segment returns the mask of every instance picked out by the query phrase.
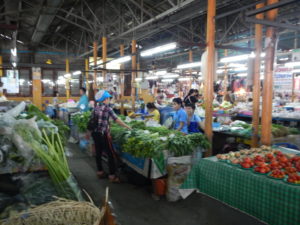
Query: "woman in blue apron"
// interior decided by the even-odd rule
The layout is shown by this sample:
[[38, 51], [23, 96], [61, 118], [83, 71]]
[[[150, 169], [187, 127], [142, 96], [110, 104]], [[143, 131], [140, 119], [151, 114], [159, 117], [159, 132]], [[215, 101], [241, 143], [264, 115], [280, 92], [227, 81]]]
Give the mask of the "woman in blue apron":
[[195, 109], [195, 105], [193, 104], [186, 104], [185, 106], [185, 110], [188, 116], [188, 132], [189, 134], [194, 133], [202, 132], [200, 131], [201, 123], [201, 118], [197, 115], [194, 114]]
[[174, 129], [183, 133], [186, 134], [188, 133], [187, 124], [187, 114], [183, 108], [183, 103], [181, 99], [182, 98], [175, 98], [172, 100], [173, 108], [175, 111], [173, 118], [174, 124]]

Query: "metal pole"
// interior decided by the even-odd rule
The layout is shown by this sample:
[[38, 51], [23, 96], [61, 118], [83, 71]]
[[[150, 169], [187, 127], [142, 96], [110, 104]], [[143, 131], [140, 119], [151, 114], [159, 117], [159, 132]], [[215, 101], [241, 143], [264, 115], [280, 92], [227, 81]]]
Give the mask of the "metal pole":
[[[224, 70], [225, 75], [224, 76], [224, 88], [223, 99], [225, 99], [226, 94], [227, 96], [228, 79], [228, 67], [227, 69], [228, 63], [225, 63]], [[225, 49], [224, 54], [225, 57], [229, 56], [228, 55], [228, 49]]]
[[[192, 63], [193, 61], [193, 52], [190, 48], [189, 53], [189, 62]], [[190, 80], [189, 83], [189, 89], [191, 89], [192, 84], [192, 80]], [[189, 69], [189, 73], [191, 77], [192, 74], [192, 69]]]
[[132, 108], [133, 112], [135, 111], [135, 107], [136, 93], [135, 83], [136, 73], [135, 71], [137, 67], [136, 58], [136, 40], [132, 40], [132, 71], [133, 69], [131, 80], [131, 84], [132, 92], [131, 90], [132, 102]]
[[[103, 68], [106, 69], [107, 53], [107, 39], [106, 37], [102, 37], [102, 56]], [[104, 88], [104, 89], [108, 88], [106, 86], [107, 83], [106, 78], [106, 72], [107, 71], [103, 70], [103, 74]]]
[[[213, 82], [215, 71], [215, 43], [214, 45], [215, 39], [215, 24], [216, 4], [216, 0], [208, 0], [207, 25], [207, 30], [206, 37], [207, 47], [206, 49], [208, 54], [207, 63], [207, 76], [205, 79], [204, 102], [205, 100], [205, 133], [210, 143], [212, 143], [213, 132], [212, 131], [212, 116], [213, 108], [212, 110], [213, 94]], [[208, 149], [206, 153], [206, 156], [211, 156], [212, 154], [212, 149]]]
[[97, 89], [97, 71], [96, 73], [97, 69], [96, 70], [97, 62], [97, 43], [95, 40], [93, 43], [93, 55], [94, 67], [94, 71], [93, 84], [93, 88], [96, 89]]
[[[265, 40], [266, 45], [265, 72], [263, 90], [263, 94], [262, 117], [262, 131], [261, 144], [271, 146], [271, 136], [272, 114], [272, 110], [273, 88], [273, 70], [275, 54], [276, 40], [277, 39], [276, 34], [277, 34], [274, 27], [268, 27], [266, 33], [266, 42]], [[266, 14], [269, 21], [274, 21], [277, 16], [278, 9], [274, 9], [267, 12]], [[270, 5], [279, 1], [277, 0], [269, 0], [266, 2]]]
[[[255, 24], [255, 59], [254, 64], [253, 85], [253, 106], [252, 127], [252, 141], [251, 143], [252, 147], [258, 147], [259, 139], [258, 132], [259, 132], [260, 110], [260, 95], [261, 97], [260, 90], [260, 77], [261, 57], [260, 57], [262, 50], [262, 42], [263, 28], [261, 24]], [[263, 19], [264, 17], [264, 13], [263, 13], [255, 15], [257, 19]], [[262, 8], [266, 4], [262, 3], [261, 3], [256, 6], [256, 9]]]
[[[124, 101], [123, 103], [124, 99], [123, 100], [124, 96], [124, 83], [125, 81], [124, 76], [124, 72], [121, 72], [120, 75], [120, 82], [121, 86], [120, 84], [121, 100], [121, 108], [120, 110], [122, 115], [125, 115], [124, 106]], [[120, 56], [123, 57], [124, 55], [124, 46], [122, 43], [120, 46]], [[124, 64], [121, 64], [121, 70], [124, 70]]]
[[3, 70], [2, 66], [3, 62], [2, 56], [0, 56], [0, 77], [4, 76], [3, 75]]
[[85, 71], [86, 81], [86, 89], [89, 90], [89, 71], [88, 73], [89, 69], [89, 59], [87, 59], [89, 58], [85, 59], [85, 69], [86, 73]]
[[[66, 79], [66, 85], [65, 83], [66, 89], [66, 98], [69, 99], [70, 97], [70, 79], [68, 76]], [[70, 73], [69, 60], [67, 57], [66, 62], [66, 74], [69, 74]]]

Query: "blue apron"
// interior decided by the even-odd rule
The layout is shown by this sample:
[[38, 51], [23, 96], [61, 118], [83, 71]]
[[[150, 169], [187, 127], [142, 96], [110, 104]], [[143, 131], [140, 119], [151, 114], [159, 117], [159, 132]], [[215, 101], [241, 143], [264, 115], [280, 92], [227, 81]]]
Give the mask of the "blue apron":
[[198, 125], [198, 123], [196, 122], [190, 122], [190, 125], [188, 127], [188, 132], [191, 133], [196, 133], [200, 132]]

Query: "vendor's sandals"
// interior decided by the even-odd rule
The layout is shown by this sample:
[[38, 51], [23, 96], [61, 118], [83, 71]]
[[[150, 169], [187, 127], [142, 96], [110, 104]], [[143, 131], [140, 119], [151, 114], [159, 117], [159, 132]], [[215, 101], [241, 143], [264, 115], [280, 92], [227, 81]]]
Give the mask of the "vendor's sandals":
[[107, 178], [107, 174], [106, 173], [102, 171], [100, 173], [99, 171], [97, 172], [97, 176], [99, 179], [103, 179]]
[[118, 177], [114, 175], [113, 176], [109, 176], [109, 181], [112, 183], [120, 183], [121, 182], [119, 178], [120, 177]]

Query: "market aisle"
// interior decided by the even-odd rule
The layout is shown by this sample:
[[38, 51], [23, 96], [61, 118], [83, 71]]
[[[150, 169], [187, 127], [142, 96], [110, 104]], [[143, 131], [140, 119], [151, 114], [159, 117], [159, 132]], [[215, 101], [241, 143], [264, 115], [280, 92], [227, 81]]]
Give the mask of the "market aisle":
[[72, 145], [68, 147], [72, 154], [69, 160], [70, 167], [80, 186], [88, 192], [97, 205], [100, 205], [104, 195], [106, 186], [110, 186], [110, 199], [114, 207], [114, 211], [117, 215], [118, 222], [122, 225], [181, 225], [185, 224], [194, 225], [249, 225], [259, 225], [264, 224], [249, 216], [239, 212], [217, 201], [200, 194], [195, 194], [183, 201], [175, 203], [171, 203], [164, 200], [157, 201], [153, 200], [147, 188], [143, 187], [137, 187], [133, 185], [125, 183], [119, 184], [111, 184], [106, 180], [98, 180], [95, 174], [95, 163], [93, 159], [80, 151], [76, 145]]

